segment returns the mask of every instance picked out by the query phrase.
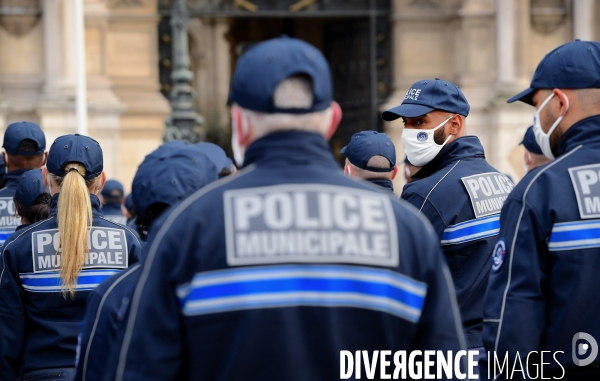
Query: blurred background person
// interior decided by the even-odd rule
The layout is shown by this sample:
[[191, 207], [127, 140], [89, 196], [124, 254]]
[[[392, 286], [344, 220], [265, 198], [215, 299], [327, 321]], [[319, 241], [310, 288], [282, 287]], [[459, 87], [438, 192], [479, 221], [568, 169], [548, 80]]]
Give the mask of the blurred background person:
[[0, 227], [0, 246], [6, 239], [21, 223], [20, 218], [16, 212], [13, 199], [19, 180], [26, 171], [43, 167], [46, 163], [48, 154], [44, 152], [46, 147], [46, 141], [45, 136], [41, 129], [37, 124], [25, 121], [10, 124], [7, 128], [4, 135], [2, 158], [6, 169], [6, 173], [3, 178], [3, 187], [0, 191], [0, 200], [5, 207], [0, 209], [0, 219], [4, 222]]
[[344, 172], [351, 177], [368, 181], [393, 193], [394, 190], [392, 181], [395, 177], [397, 173], [395, 146], [389, 137], [386, 134], [368, 130], [356, 133], [351, 138], [350, 142], [340, 150], [340, 154], [346, 155]]
[[235, 173], [237, 170], [231, 159], [227, 157], [226, 152], [216, 144], [205, 142], [195, 144], [195, 146], [211, 160], [219, 170], [219, 179]]
[[121, 206], [122, 206], [124, 195], [124, 187], [120, 181], [112, 179], [111, 180], [107, 180], [101, 192], [102, 212], [105, 218], [109, 220], [123, 225], [127, 225], [127, 218], [123, 214]]
[[535, 136], [532, 125], [526, 131], [523, 139], [520, 144], [524, 146], [524, 164], [526, 172], [528, 172], [551, 161], [551, 159], [545, 156], [542, 151], [539, 145], [536, 141]]

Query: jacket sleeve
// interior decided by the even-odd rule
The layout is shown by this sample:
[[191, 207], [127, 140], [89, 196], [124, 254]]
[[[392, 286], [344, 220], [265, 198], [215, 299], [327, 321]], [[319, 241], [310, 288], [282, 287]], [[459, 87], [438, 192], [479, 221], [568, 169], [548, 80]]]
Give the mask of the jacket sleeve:
[[498, 238], [492, 254], [492, 269], [484, 302], [484, 316], [483, 339], [486, 351], [495, 351], [498, 358], [508, 353], [509, 358], [515, 358], [516, 352], [525, 353], [539, 350], [545, 328], [545, 314], [546, 306], [544, 290], [546, 281], [547, 251], [543, 229], [544, 223], [530, 206], [519, 199], [509, 198], [505, 203], [501, 213], [501, 226]]
[[0, 380], [13, 380], [20, 376], [21, 358], [21, 354], [24, 343], [25, 333], [25, 309], [22, 298], [22, 290], [13, 272], [14, 265], [11, 262], [11, 254], [10, 249], [15, 247], [11, 245], [5, 246], [1, 255], [2, 259], [2, 266], [0, 284]]
[[[189, 268], [183, 262], [189, 257], [188, 252], [198, 250], [189, 234], [182, 235], [177, 229], [169, 229], [165, 226], [165, 234], [159, 229], [156, 237], [152, 232], [145, 247], [146, 258], [133, 297], [118, 361], [116, 380], [146, 380], [150, 379], [171, 380], [181, 379], [179, 373], [184, 360], [183, 343], [184, 337], [180, 302], [176, 294], [177, 286], [186, 282], [175, 278], [175, 273], [180, 273], [182, 268]], [[185, 225], [186, 230], [191, 227]], [[186, 236], [190, 238], [181, 239]]]
[[425, 250], [420, 255], [422, 263], [427, 257], [427, 291], [421, 317], [418, 324], [417, 340], [415, 349], [428, 350], [432, 349], [445, 351], [450, 350], [454, 353], [460, 350], [466, 350], [465, 339], [459, 310], [452, 280], [441, 250], [432, 231], [428, 229], [430, 237], [423, 240], [426, 245]]
[[88, 350], [89, 341], [96, 321], [97, 314], [99, 313], [98, 308], [102, 298], [102, 296], [96, 289], [91, 292], [86, 301], [86, 309], [85, 316], [79, 338], [78, 343], [76, 363], [77, 370], [75, 380], [76, 381], [82, 380], [84, 364], [86, 364], [89, 355]]
[[437, 208], [429, 200], [425, 201], [425, 199], [420, 195], [416, 193], [410, 192], [402, 192], [401, 198], [409, 203], [414, 206], [417, 210], [419, 214], [425, 216], [429, 221], [438, 237], [438, 240], [440, 240], [447, 225]]

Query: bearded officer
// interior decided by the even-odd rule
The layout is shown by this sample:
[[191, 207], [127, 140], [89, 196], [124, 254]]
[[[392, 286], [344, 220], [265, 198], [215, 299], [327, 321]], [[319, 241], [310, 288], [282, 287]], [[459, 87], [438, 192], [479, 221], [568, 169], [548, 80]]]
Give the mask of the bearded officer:
[[[518, 352], [521, 356], [534, 351], [539, 356], [544, 351], [551, 351], [556, 361], [547, 352], [543, 359], [528, 361], [533, 364], [550, 363], [544, 366], [544, 376], [574, 380], [600, 379], [600, 360], [597, 356], [597, 342], [600, 338], [598, 294], [600, 290], [600, 231], [598, 227], [600, 209], [600, 43], [575, 40], [561, 46], [547, 54], [538, 65], [528, 89], [511, 98], [508, 102], [521, 101], [535, 107], [533, 132], [542, 151], [552, 162], [526, 175], [513, 190], [502, 211], [501, 229], [493, 254], [493, 265], [485, 301], [484, 342], [487, 350], [496, 352], [500, 359], [507, 353], [512, 362]], [[529, 377], [534, 378], [536, 369], [528, 368]]]
[[[331, 76], [327, 62], [316, 48], [300, 40], [283, 37], [257, 44], [239, 59], [233, 76], [230, 99], [233, 128], [232, 146], [236, 161], [246, 166], [236, 175], [209, 185], [185, 200], [163, 222], [152, 229], [146, 246], [148, 254], [132, 302], [116, 380], [246, 379], [275, 380], [339, 380], [341, 351], [421, 349], [460, 350], [463, 336], [450, 278], [434, 236], [427, 223], [387, 192], [381, 192], [342, 175], [326, 140], [333, 134], [341, 118], [340, 108], [333, 100]], [[377, 242], [376, 247], [358, 243], [357, 237], [372, 243]]]
[[417, 81], [407, 92], [402, 104], [383, 113], [384, 120], [389, 121], [401, 118], [405, 124], [402, 136], [403, 146], [410, 164], [421, 168], [412, 175], [413, 182], [405, 185], [401, 197], [412, 204], [429, 219], [439, 237], [454, 280], [458, 301], [469, 348], [482, 348], [482, 305], [489, 272], [489, 258], [499, 227], [499, 214], [504, 200], [512, 188], [511, 182], [486, 162], [482, 145], [477, 137], [467, 135], [466, 122], [470, 107], [464, 95], [456, 85], [441, 79]]

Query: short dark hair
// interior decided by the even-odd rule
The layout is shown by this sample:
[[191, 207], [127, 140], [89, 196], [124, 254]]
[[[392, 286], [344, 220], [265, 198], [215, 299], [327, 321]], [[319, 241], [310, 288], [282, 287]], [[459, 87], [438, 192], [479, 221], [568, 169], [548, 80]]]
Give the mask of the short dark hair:
[[38, 146], [36, 142], [30, 139], [25, 139], [20, 142], [20, 143], [18, 147], [18, 151], [21, 152], [25, 152], [30, 153], [28, 152], [34, 153], [38, 151]]

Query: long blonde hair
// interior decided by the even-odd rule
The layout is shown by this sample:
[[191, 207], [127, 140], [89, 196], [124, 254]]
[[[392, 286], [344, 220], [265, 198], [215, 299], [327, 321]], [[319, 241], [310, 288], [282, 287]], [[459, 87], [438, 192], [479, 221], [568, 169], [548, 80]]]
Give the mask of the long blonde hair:
[[58, 210], [59, 250], [62, 250], [60, 261], [60, 276], [64, 285], [63, 295], [69, 294], [74, 297], [78, 277], [89, 254], [88, 230], [92, 225], [92, 211], [89, 188], [98, 179], [85, 180], [84, 177], [86, 169], [81, 163], [73, 162], [65, 166], [66, 174], [62, 177], [51, 174], [52, 178], [60, 189], [60, 194], [57, 206]]

